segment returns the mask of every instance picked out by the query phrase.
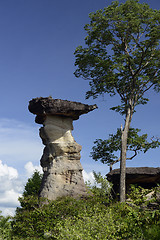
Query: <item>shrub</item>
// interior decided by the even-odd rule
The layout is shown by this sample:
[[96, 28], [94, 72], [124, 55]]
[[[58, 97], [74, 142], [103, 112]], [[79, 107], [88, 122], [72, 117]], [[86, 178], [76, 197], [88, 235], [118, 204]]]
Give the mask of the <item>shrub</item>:
[[39, 194], [40, 187], [42, 179], [42, 176], [44, 175], [41, 174], [36, 170], [33, 174], [31, 178], [29, 178], [25, 186], [23, 194], [23, 197], [34, 195], [34, 196]]
[[[11, 236], [11, 224], [10, 220], [11, 218], [9, 216], [5, 217], [1, 215], [0, 214], [0, 239], [7, 240], [9, 240]], [[0, 213], [1, 214], [1, 211]]]
[[160, 240], [160, 213], [159, 209], [155, 210], [148, 209], [146, 205], [144, 209], [143, 205], [146, 200], [146, 195], [147, 191], [141, 188], [135, 188], [133, 187], [129, 197], [132, 201], [132, 204], [122, 203], [116, 202], [111, 199], [109, 193], [108, 182], [98, 174], [97, 177], [100, 185], [96, 186], [90, 187], [92, 194], [87, 197], [79, 199], [74, 199], [70, 197], [61, 198], [54, 201], [49, 201], [47, 205], [44, 205], [44, 199], [40, 199], [35, 195], [30, 195], [20, 198], [21, 207], [16, 209], [16, 213], [12, 221], [12, 240], [35, 239], [60, 239], [68, 240], [66, 239], [75, 240], [103, 240], [113, 240], [117, 239], [138, 240], [142, 239], [145, 240], [151, 239], [156, 240]]

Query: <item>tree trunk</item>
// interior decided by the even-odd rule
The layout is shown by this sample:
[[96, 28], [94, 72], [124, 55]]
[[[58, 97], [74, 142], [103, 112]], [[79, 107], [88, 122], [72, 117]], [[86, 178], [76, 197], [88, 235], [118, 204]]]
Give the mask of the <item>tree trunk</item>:
[[120, 168], [120, 202], [125, 202], [126, 194], [126, 162], [127, 144], [128, 134], [132, 117], [133, 113], [131, 105], [130, 106], [129, 108], [128, 108], [126, 116], [124, 129], [122, 130], [121, 143], [121, 151]]

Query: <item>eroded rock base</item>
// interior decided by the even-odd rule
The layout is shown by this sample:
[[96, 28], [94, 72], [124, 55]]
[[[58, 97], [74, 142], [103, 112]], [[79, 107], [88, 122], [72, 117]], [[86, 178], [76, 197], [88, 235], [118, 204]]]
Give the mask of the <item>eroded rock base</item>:
[[80, 162], [80, 157], [81, 146], [76, 143], [71, 133], [73, 129], [72, 118], [68, 117], [60, 116], [47, 116], [44, 122], [43, 121], [43, 126], [40, 130], [40, 136], [45, 146], [43, 154], [41, 160], [41, 165], [43, 169], [44, 173], [40, 194], [40, 197], [46, 198], [50, 200], [54, 200], [59, 197], [68, 196], [78, 197], [87, 194], [82, 174], [83, 169]]

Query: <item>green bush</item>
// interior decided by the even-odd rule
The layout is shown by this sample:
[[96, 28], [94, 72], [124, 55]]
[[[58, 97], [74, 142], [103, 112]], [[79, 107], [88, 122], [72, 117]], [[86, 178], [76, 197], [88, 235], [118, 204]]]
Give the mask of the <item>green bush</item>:
[[147, 198], [147, 194], [153, 191], [153, 189], [145, 189], [140, 186], [132, 185], [130, 187], [130, 193], [128, 194], [128, 198], [132, 200], [134, 204], [139, 205], [139, 206], [143, 204], [147, 205], [148, 203]]
[[64, 223], [60, 222], [56, 225], [55, 230], [57, 230], [57, 235], [56, 233], [55, 239], [66, 239], [76, 240], [81, 239], [85, 240], [94, 239], [115, 239], [116, 228], [113, 220], [111, 211], [104, 211], [106, 210], [99, 211], [98, 207], [95, 206], [93, 214], [89, 214], [86, 212], [75, 217], [66, 219]]
[[[65, 239], [78, 240], [82, 239], [86, 240], [102, 239], [106, 240], [113, 239], [113, 240], [118, 239], [126, 239], [128, 240], [133, 239], [137, 240], [138, 239], [144, 239], [148, 240], [155, 239], [160, 239], [159, 230], [160, 225], [159, 218], [160, 215], [158, 211], [156, 214], [158, 215], [153, 216], [153, 212], [149, 212], [142, 210], [141, 211], [137, 208], [134, 208], [126, 204], [114, 203], [108, 207], [104, 207], [101, 211], [98, 206], [94, 206], [94, 213], [89, 215], [87, 211], [80, 214], [76, 217], [71, 217], [66, 219], [63, 223], [61, 222], [58, 223], [55, 228], [57, 232], [55, 239]], [[151, 231], [152, 229], [156, 229], [156, 232]], [[147, 237], [150, 236], [150, 238]]]
[[87, 183], [86, 181], [86, 186], [88, 187], [89, 191], [90, 192], [94, 194], [94, 196], [100, 197], [100, 198], [104, 200], [104, 198], [109, 202], [112, 198], [111, 193], [112, 185], [107, 179], [107, 178], [102, 176], [100, 172], [96, 173], [94, 170], [93, 173], [95, 181], [93, 185], [88, 181]]
[[[5, 217], [1, 215], [0, 214], [0, 240], [2, 239], [3, 240], [7, 240], [11, 238], [11, 220], [10, 222], [11, 218], [9, 216]], [[1, 211], [0, 213], [1, 214]]]
[[17, 211], [12, 223], [14, 236], [24, 239], [72, 239], [70, 240], [82, 239], [86, 240], [91, 239], [105, 239], [128, 239], [126, 240], [135, 239], [155, 239], [160, 240], [160, 214], [159, 210], [149, 210], [141, 208], [137, 205], [133, 206], [129, 206], [128, 204], [114, 203], [110, 203], [110, 205], [105, 205], [101, 202], [97, 202], [97, 198], [91, 197], [83, 199], [64, 198], [53, 201], [46, 205], [38, 207], [36, 198], [35, 200], [35, 205], [29, 210], [23, 209]]
[[[104, 206], [94, 201], [94, 198], [85, 199], [81, 199], [77, 200], [72, 198], [65, 198], [50, 202], [46, 205], [39, 201], [38, 198], [34, 197], [25, 201], [28, 202], [24, 206], [24, 208], [17, 209], [15, 217], [13, 219], [12, 224], [14, 235], [17, 235], [21, 237], [39, 237], [39, 239], [43, 237], [45, 233], [51, 232], [55, 232], [55, 227], [59, 222], [64, 223], [66, 219], [82, 216], [87, 212], [87, 214], [95, 214], [95, 210], [94, 207], [95, 205], [99, 206], [99, 212], [101, 212]], [[32, 207], [31, 205], [32, 202]]]
[[[49, 201], [48, 204], [44, 204], [45, 199], [39, 199], [37, 195], [23, 195], [20, 199], [21, 207], [17, 208], [15, 215], [11, 221], [7, 218], [1, 217], [0, 239], [17, 240], [53, 239], [72, 240], [113, 240], [117, 239], [136, 240], [160, 240], [160, 213], [159, 209], [154, 210], [147, 207], [147, 205], [150, 201], [146, 202], [146, 194], [148, 190], [132, 187], [129, 197], [131, 202], [129, 203], [121, 203], [117, 202], [110, 197], [110, 187], [108, 187], [108, 182], [100, 174], [96, 174], [98, 186], [90, 186], [89, 190], [92, 194], [80, 199], [74, 199], [70, 197], [61, 198], [54, 201]], [[154, 197], [154, 201], [156, 201], [156, 197]], [[154, 189], [156, 193], [158, 190]]]
[[34, 196], [37, 195], [38, 195], [40, 188], [43, 175], [39, 173], [36, 169], [32, 176], [33, 177], [29, 178], [25, 186], [23, 194], [23, 197], [34, 195]]

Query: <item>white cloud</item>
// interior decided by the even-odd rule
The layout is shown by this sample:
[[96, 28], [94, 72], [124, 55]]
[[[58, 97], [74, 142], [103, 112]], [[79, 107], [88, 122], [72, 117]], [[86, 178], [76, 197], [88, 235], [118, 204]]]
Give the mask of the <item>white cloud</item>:
[[7, 191], [13, 188], [13, 187], [16, 188], [19, 186], [17, 184], [15, 187], [15, 182], [17, 182], [18, 177], [18, 173], [16, 169], [12, 167], [10, 167], [5, 164], [4, 165], [0, 159], [0, 192]]
[[20, 180], [18, 175], [18, 171], [14, 168], [9, 166], [6, 165], [8, 164], [3, 164], [3, 163], [0, 159], [0, 209], [5, 216], [7, 214], [10, 213], [8, 212], [13, 213], [13, 209], [14, 209], [18, 206], [19, 206], [18, 198], [21, 194], [23, 188], [23, 184]]
[[16, 179], [18, 177], [18, 173], [16, 169], [12, 167], [8, 167], [6, 164], [2, 164], [2, 162], [0, 159], [0, 178], [6, 177], [6, 175], [9, 180]]
[[1, 205], [9, 207], [15, 207], [19, 205], [18, 198], [21, 194], [17, 192], [13, 189], [8, 190], [4, 191], [4, 192], [0, 198], [0, 205]]
[[15, 212], [15, 208], [9, 207], [5, 208], [7, 207], [2, 207], [1, 205], [0, 211], [1, 211], [3, 216], [14, 216]]
[[7, 215], [14, 215], [16, 207], [20, 206], [18, 199], [22, 194], [24, 189], [25, 184], [27, 182], [27, 178], [31, 177], [31, 176], [36, 169], [42, 173], [42, 168], [39, 166], [34, 166], [32, 162], [28, 162], [25, 166], [26, 174], [25, 182], [23, 181], [22, 180], [19, 175], [17, 169], [16, 169], [5, 164], [0, 160], [0, 211], [2, 211], [2, 214], [6, 216]]
[[83, 175], [84, 181], [86, 182], [90, 182], [92, 186], [93, 184], [94, 186], [95, 180], [93, 173], [94, 172], [91, 172], [87, 173], [84, 169], [82, 173]]
[[29, 163], [25, 164], [25, 168], [27, 176], [27, 177], [31, 177], [35, 170], [39, 171], [41, 174], [43, 172], [41, 166], [34, 166], [32, 162], [27, 162]]

